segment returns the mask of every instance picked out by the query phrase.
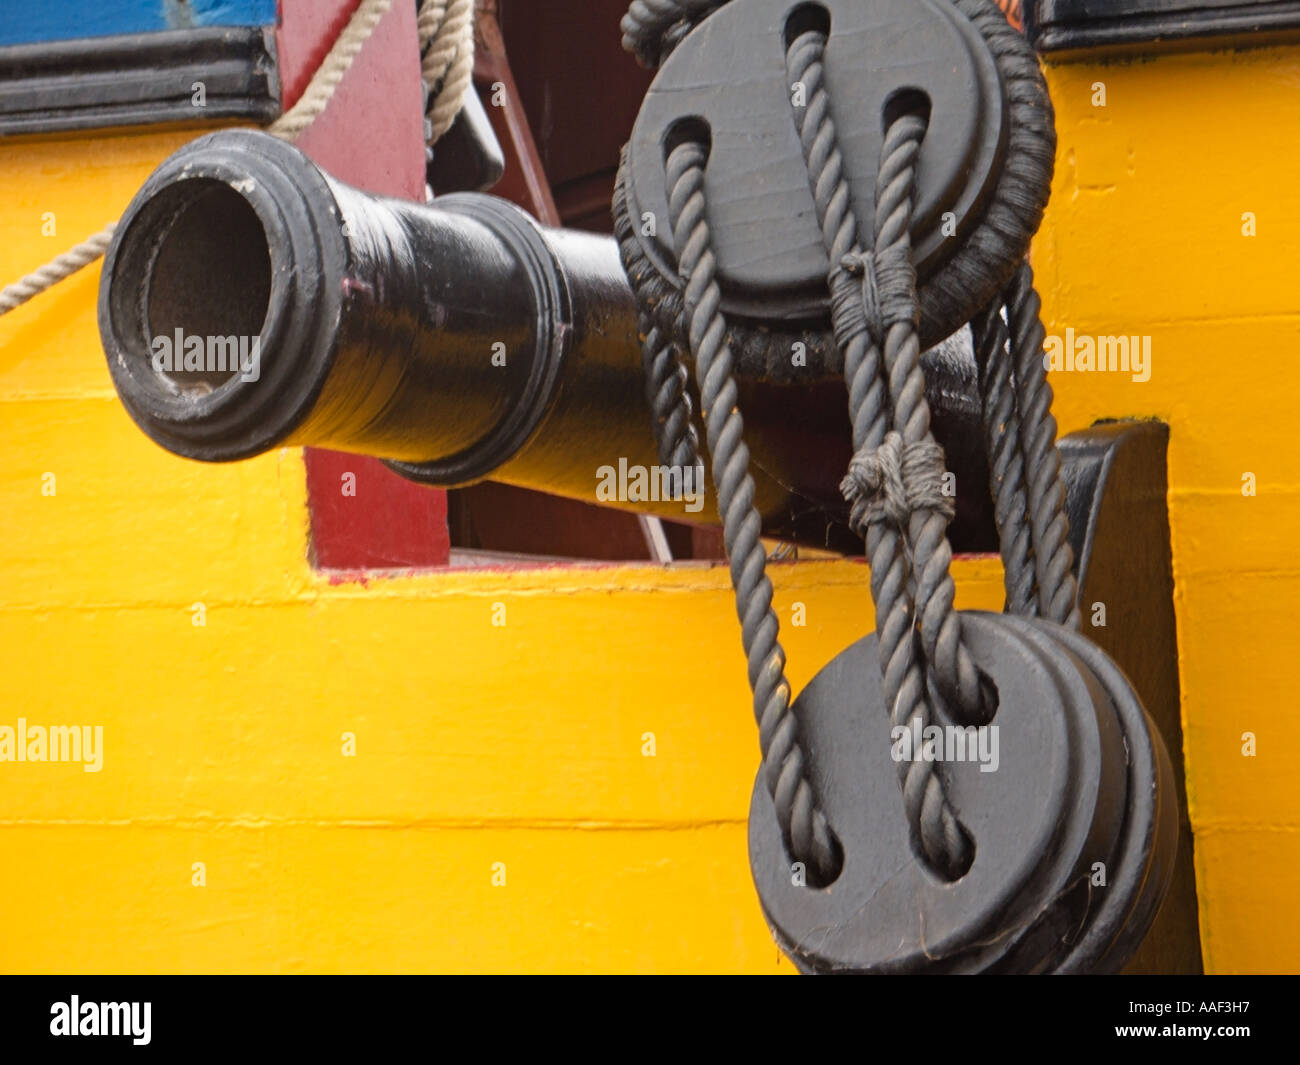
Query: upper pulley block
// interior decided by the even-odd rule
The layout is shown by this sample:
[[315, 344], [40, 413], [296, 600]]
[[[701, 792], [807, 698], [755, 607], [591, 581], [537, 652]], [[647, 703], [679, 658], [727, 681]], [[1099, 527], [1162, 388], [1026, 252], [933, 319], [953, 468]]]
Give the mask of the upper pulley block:
[[[921, 306], [921, 341], [928, 347], [956, 331], [984, 305], [1023, 257], [1047, 199], [1054, 151], [1050, 104], [1032, 51], [989, 0], [731, 0], [692, 30], [665, 60], [644, 101], [628, 145], [625, 192], [642, 251], [665, 282], [680, 289], [668, 209], [664, 166], [667, 151], [685, 135], [709, 140], [706, 191], [724, 309], [729, 315], [770, 327], [829, 320], [827, 277], [829, 268], [798, 130], [796, 109], [807, 104], [808, 86], [792, 82], [786, 55], [792, 43], [810, 30], [825, 34], [824, 77], [864, 245], [872, 242], [877, 175], [887, 123], [901, 111], [921, 112], [929, 122], [916, 167], [916, 202], [912, 232]], [[1038, 147], [1029, 163], [1012, 161], [1031, 142]]]

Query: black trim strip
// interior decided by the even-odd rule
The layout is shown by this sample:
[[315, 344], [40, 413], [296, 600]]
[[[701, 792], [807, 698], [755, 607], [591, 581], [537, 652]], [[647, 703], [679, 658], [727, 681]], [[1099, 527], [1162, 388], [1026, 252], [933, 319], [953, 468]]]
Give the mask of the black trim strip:
[[1025, 33], [1040, 52], [1101, 48], [1123, 45], [1148, 44], [1212, 37], [1236, 38], [1236, 43], [1250, 44], [1249, 35], [1300, 29], [1300, 4], [1292, 0], [1221, 0], [1215, 4], [1196, 0], [1037, 0], [1025, 5]]
[[[16, 45], [0, 48], [0, 137], [22, 134], [166, 123], [198, 123], [235, 117], [267, 123], [280, 113], [280, 95], [273, 27], [213, 27]], [[193, 104], [194, 82], [204, 83], [205, 107]]]

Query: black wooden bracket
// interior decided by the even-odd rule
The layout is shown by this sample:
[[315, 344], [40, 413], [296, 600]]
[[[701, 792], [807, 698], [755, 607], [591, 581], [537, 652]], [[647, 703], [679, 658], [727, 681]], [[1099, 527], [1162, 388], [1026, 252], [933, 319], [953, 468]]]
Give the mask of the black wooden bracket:
[[1166, 462], [1169, 428], [1159, 421], [1100, 423], [1087, 430], [1067, 435], [1060, 442], [1067, 492], [1067, 507], [1079, 581], [1083, 631], [1123, 669], [1162, 735], [1173, 766], [1180, 814], [1179, 847], [1172, 884], [1153, 927], [1125, 971], [1132, 973], [1200, 973], [1202, 969], [1191, 829], [1187, 814], [1171, 543], [1167, 504], [1168, 483]]
[[484, 192], [495, 186], [505, 172], [505, 156], [476, 90], [472, 85], [465, 94], [463, 107], [442, 139], [429, 149], [430, 157], [427, 166], [427, 180], [436, 195], [465, 191]]

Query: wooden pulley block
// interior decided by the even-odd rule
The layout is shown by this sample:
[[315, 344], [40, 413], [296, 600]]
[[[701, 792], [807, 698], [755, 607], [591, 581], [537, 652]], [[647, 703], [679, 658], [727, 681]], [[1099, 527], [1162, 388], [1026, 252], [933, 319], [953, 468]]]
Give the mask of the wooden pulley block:
[[664, 284], [680, 290], [663, 163], [674, 142], [685, 136], [710, 144], [706, 191], [723, 308], [735, 328], [829, 327], [828, 262], [796, 119], [819, 77], [799, 66], [799, 42], [814, 33], [824, 44], [816, 69], [830, 101], [855, 213], [869, 240], [887, 126], [902, 111], [923, 115], [928, 129], [918, 152], [911, 241], [918, 280], [921, 342], [928, 348], [960, 329], [1005, 283], [1028, 249], [1050, 192], [1055, 141], [1050, 100], [1033, 51], [990, 0], [732, 0], [707, 16], [672, 49], [646, 95], [627, 146], [626, 193], [634, 238]]
[[[1141, 941], [1167, 885], [1176, 847], [1176, 816], [1167, 756], [1122, 674], [1089, 642], [1054, 624], [971, 611], [962, 615], [967, 649], [997, 692], [997, 708], [986, 725], [963, 728], [936, 701], [934, 719], [923, 735], [891, 734], [873, 633], [841, 653], [814, 678], [795, 703], [815, 791], [844, 851], [840, 874], [828, 885], [810, 886], [785, 849], [766, 782], [755, 783], [749, 825], [751, 868], [764, 911], [778, 941], [801, 971], [813, 973], [1042, 972], [1119, 968]], [[929, 868], [912, 843], [898, 780], [898, 760], [933, 760], [952, 808], [974, 844], [974, 859], [960, 878], [950, 881]]]

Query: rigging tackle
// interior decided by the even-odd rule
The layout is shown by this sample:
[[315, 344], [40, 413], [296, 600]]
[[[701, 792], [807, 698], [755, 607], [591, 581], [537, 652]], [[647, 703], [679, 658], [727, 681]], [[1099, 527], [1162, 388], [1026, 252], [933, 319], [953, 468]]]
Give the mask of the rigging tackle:
[[[804, 972], [1117, 971], [1141, 941], [1171, 880], [1177, 833], [1172, 770], [1160, 736], [1117, 666], [1079, 633], [1080, 619], [1037, 295], [1025, 256], [1048, 199], [1055, 143], [1049, 99], [1033, 53], [990, 0], [824, 0], [635, 0], [623, 21], [624, 46], [659, 71], [638, 116], [620, 168], [613, 211], [625, 270], [637, 295], [646, 385], [661, 462], [684, 467], [701, 459], [693, 406], [698, 401], [725, 537], [763, 756], [750, 809], [750, 863], [765, 913], [782, 947]], [[849, 398], [853, 456], [841, 487], [869, 559], [877, 630], [839, 655], [792, 702], [757, 514], [737, 382], [774, 373], [792, 342], [817, 353], [812, 375], [842, 372]], [[943, 490], [945, 453], [932, 436], [920, 351], [970, 322], [1008, 603], [1005, 615], [955, 611], [946, 530], [955, 509]], [[1001, 771], [916, 755], [884, 742], [889, 735], [923, 735], [941, 725], [974, 735], [1001, 729]], [[634, 219], [664, 215], [669, 226], [635, 226]]]

